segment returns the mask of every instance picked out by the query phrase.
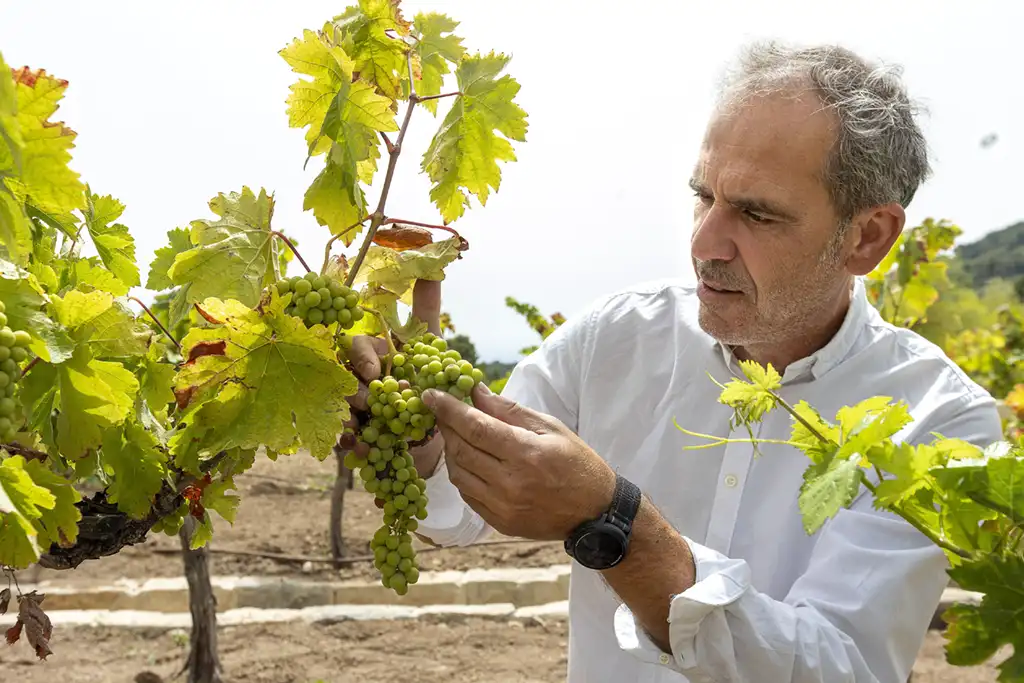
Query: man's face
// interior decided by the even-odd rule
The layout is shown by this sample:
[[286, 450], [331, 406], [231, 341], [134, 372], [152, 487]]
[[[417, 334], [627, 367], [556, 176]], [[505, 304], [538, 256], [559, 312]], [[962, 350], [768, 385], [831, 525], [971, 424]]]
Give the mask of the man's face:
[[746, 347], [777, 344], [810, 334], [832, 323], [836, 306], [850, 282], [844, 266], [844, 243], [839, 237], [839, 220], [824, 182], [825, 164], [834, 138], [832, 118], [810, 94], [797, 97], [753, 98], [715, 114], [708, 127], [691, 183], [697, 196], [691, 245], [693, 263], [698, 278], [700, 305], [699, 320], [703, 329], [724, 344]]

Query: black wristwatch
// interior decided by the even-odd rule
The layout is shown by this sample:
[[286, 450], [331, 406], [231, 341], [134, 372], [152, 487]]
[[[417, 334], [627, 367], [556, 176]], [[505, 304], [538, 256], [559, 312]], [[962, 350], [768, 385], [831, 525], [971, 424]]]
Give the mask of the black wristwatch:
[[620, 475], [617, 475], [615, 489], [611, 505], [607, 512], [597, 519], [585, 522], [575, 529], [564, 542], [564, 547], [567, 554], [583, 566], [595, 570], [604, 570], [614, 567], [622, 561], [627, 553], [632, 525], [641, 501], [641, 492], [637, 486]]

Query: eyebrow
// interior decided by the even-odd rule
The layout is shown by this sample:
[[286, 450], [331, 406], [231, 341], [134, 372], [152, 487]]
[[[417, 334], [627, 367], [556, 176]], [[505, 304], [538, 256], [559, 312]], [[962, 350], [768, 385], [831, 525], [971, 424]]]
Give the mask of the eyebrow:
[[[722, 200], [736, 208], [770, 216], [783, 221], [796, 222], [797, 217], [777, 204], [767, 199], [752, 197], [739, 197]], [[711, 195], [710, 191], [697, 178], [690, 178], [689, 183], [690, 188], [697, 193]]]

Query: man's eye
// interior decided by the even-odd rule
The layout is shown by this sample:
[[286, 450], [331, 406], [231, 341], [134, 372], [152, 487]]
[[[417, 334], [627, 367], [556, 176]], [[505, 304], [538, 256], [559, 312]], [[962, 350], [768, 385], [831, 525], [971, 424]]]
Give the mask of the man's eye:
[[756, 213], [749, 210], [745, 210], [744, 213], [752, 220], [757, 223], [770, 223], [772, 219], [769, 218]]

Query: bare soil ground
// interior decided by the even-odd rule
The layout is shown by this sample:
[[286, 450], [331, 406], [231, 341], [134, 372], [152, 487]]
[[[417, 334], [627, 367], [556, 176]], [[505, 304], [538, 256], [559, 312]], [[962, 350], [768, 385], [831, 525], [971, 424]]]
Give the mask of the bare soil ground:
[[[305, 453], [273, 461], [261, 456], [250, 471], [236, 478], [241, 503], [234, 526], [213, 514], [215, 533], [212, 543], [211, 572], [215, 575], [302, 575], [303, 560], [285, 562], [263, 558], [221, 554], [219, 550], [236, 550], [325, 559], [330, 557], [329, 521], [330, 497], [336, 470], [333, 457], [322, 463]], [[89, 561], [68, 571], [30, 570], [24, 574], [28, 580], [112, 580], [182, 575], [179, 540], [162, 534], [151, 534], [143, 544], [125, 549], [116, 556]], [[535, 567], [568, 562], [560, 543], [519, 542], [457, 549], [439, 549], [423, 552], [428, 546], [416, 541], [421, 571], [499, 567]], [[373, 503], [373, 498], [356, 482], [354, 489], [346, 492], [343, 529], [348, 557], [369, 555], [369, 539], [381, 523], [381, 512]], [[371, 561], [360, 561], [335, 571], [329, 563], [315, 563], [307, 576], [321, 579], [338, 578], [377, 578]], [[496, 535], [491, 540], [510, 540]]]
[[[525, 624], [479, 619], [448, 619], [444, 621], [350, 622], [331, 625], [281, 624], [254, 625], [221, 629], [219, 637], [224, 683], [389, 683], [396, 680], [414, 680], [418, 683], [553, 683], [565, 680], [567, 631], [565, 623]], [[127, 630], [75, 628], [55, 631], [54, 653], [45, 663], [34, 659], [24, 642], [0, 650], [0, 680], [22, 683], [168, 683], [186, 658], [187, 635], [163, 630]], [[994, 667], [953, 668], [943, 661], [941, 634], [931, 632], [914, 668], [913, 683], [994, 683], [998, 675]], [[135, 678], [147, 671], [151, 676]]]

